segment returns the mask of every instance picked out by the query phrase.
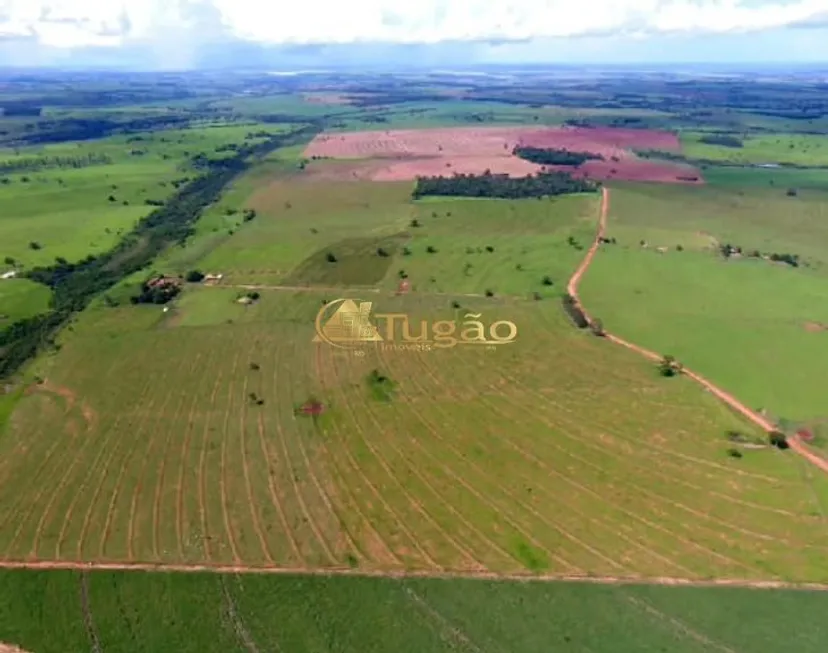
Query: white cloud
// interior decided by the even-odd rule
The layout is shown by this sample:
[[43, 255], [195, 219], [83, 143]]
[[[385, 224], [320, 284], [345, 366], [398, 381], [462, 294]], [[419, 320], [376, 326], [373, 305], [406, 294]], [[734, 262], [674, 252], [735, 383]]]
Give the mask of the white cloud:
[[372, 41], [407, 43], [432, 43], [450, 40], [509, 40], [619, 33], [730, 32], [763, 30], [827, 19], [826, 0], [621, 0], [420, 0], [411, 3], [394, 0], [81, 0], [0, 0], [0, 37], [34, 35], [41, 44], [64, 48], [91, 45], [116, 45], [139, 41], [198, 41], [216, 33], [266, 44], [346, 43]]

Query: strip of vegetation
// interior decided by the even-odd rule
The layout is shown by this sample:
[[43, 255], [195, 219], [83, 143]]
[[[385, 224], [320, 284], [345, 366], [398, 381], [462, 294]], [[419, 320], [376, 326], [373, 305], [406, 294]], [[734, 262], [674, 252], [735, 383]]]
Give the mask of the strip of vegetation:
[[734, 148], [743, 148], [743, 141], [735, 136], [724, 134], [712, 134], [708, 135], [705, 135], [699, 138], [699, 142], [711, 145], [713, 145]]
[[112, 287], [128, 276], [148, 266], [157, 255], [172, 243], [183, 243], [194, 231], [194, 225], [204, 208], [217, 200], [227, 185], [237, 176], [248, 168], [251, 162], [278, 148], [290, 146], [305, 141], [322, 128], [319, 124], [312, 124], [287, 134], [275, 135], [260, 143], [241, 147], [235, 156], [212, 163], [208, 170], [185, 185], [164, 205], [143, 218], [130, 233], [110, 251], [98, 256], [89, 256], [76, 264], [62, 260], [52, 266], [35, 268], [29, 272], [28, 277], [51, 288], [53, 292], [50, 311], [12, 324], [0, 333], [0, 379], [13, 374], [45, 345], [54, 346], [57, 332], [74, 314], [84, 309], [94, 296]]
[[0, 174], [5, 174], [23, 172], [36, 172], [48, 168], [66, 168], [77, 169], [97, 165], [106, 165], [112, 163], [112, 159], [107, 154], [89, 153], [81, 156], [45, 156], [10, 159], [0, 161]]
[[749, 258], [765, 258], [771, 261], [784, 263], [792, 267], [796, 268], [801, 265], [799, 255], [787, 253], [776, 253], [764, 254], [757, 249], [750, 250], [746, 254], [740, 246], [735, 246], [728, 243], [719, 245], [719, 250], [722, 256], [726, 259], [733, 257], [747, 256]]
[[488, 171], [482, 175], [455, 174], [451, 177], [436, 176], [430, 177], [419, 177], [412, 195], [414, 199], [430, 196], [484, 197], [510, 199], [550, 196], [572, 193], [594, 192], [599, 187], [596, 183], [580, 179], [576, 179], [567, 173], [562, 172], [540, 173], [523, 177], [510, 177], [505, 174], [493, 174]]
[[554, 165], [577, 166], [582, 164], [590, 160], [604, 160], [604, 156], [584, 151], [569, 151], [565, 149], [526, 147], [522, 147], [518, 146], [513, 149], [513, 154], [528, 161], [541, 165]]
[[576, 299], [571, 294], [565, 293], [562, 298], [562, 304], [565, 310], [576, 326], [580, 329], [587, 328], [590, 324], [584, 312], [578, 304]]

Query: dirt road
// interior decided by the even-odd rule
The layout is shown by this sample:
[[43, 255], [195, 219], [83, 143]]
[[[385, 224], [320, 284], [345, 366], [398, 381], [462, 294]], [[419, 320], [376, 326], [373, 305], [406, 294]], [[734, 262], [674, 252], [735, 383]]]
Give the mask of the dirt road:
[[[604, 187], [597, 231], [593, 242], [583, 260], [568, 282], [567, 291], [573, 297], [590, 322], [591, 318], [582, 303], [578, 294], [578, 285], [591, 264], [605, 234], [610, 200], [610, 190]], [[775, 426], [765, 418], [746, 406], [731, 394], [721, 389], [697, 373], [684, 367], [683, 374], [692, 379], [732, 408], [763, 429], [768, 432], [776, 430]], [[828, 473], [828, 460], [811, 451], [797, 436], [789, 436], [787, 440], [791, 449], [811, 463]], [[605, 338], [653, 361], [660, 361], [661, 355], [607, 332]]]
[[407, 579], [424, 578], [497, 580], [551, 582], [575, 582], [623, 585], [637, 584], [706, 587], [740, 587], [758, 589], [793, 589], [817, 591], [828, 591], [828, 583], [798, 583], [770, 580], [732, 579], [692, 579], [669, 577], [603, 576], [556, 574], [503, 574], [494, 572], [457, 570], [453, 571], [361, 570], [348, 567], [338, 568], [301, 568], [269, 566], [147, 563], [135, 562], [112, 563], [100, 562], [96, 563], [44, 561], [7, 561], [0, 561], [0, 569], [64, 570], [81, 571], [118, 571], [251, 574], [372, 577]]

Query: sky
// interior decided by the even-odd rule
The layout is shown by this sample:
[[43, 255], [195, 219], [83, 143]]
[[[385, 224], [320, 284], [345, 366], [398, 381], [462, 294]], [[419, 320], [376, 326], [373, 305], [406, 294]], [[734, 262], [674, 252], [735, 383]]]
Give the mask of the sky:
[[391, 0], [0, 0], [0, 66], [78, 65], [177, 70], [204, 67], [264, 66], [296, 60], [322, 67], [334, 63], [418, 61], [426, 65], [535, 62], [539, 63], [780, 62], [828, 62], [828, 0], [418, 0], [412, 3]]

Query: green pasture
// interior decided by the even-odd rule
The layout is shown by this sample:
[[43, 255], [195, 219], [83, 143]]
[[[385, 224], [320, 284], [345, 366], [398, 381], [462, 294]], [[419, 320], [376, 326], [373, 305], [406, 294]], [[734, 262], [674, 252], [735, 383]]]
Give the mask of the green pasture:
[[[62, 143], [0, 152], [0, 159], [9, 161], [36, 156], [82, 156], [90, 152], [109, 156], [113, 162], [80, 168], [52, 168], [6, 175], [0, 187], [0, 203], [7, 207], [0, 218], [0, 257], [11, 257], [26, 267], [52, 263], [58, 256], [72, 261], [111, 249], [136, 221], [154, 209], [146, 201], [163, 201], [176, 190], [171, 181], [194, 176], [187, 159], [201, 153], [211, 158], [222, 158], [233, 153], [215, 151], [230, 144], [240, 145], [261, 140], [262, 136], [246, 137], [261, 132], [278, 133], [287, 129], [283, 124], [250, 124], [208, 125], [198, 128], [154, 132], [139, 136], [121, 136], [81, 143]], [[241, 216], [233, 220], [219, 223], [228, 229], [241, 222]]]
[[798, 193], [803, 191], [818, 190], [824, 191], [828, 190], [828, 170], [821, 169], [777, 168], [763, 168], [752, 166], [713, 166], [707, 165], [701, 170], [705, 181], [708, 185], [733, 189], [744, 192], [752, 192], [758, 188], [785, 193], [790, 189], [794, 189]]
[[[195, 574], [91, 572], [84, 577], [74, 572], [4, 571], [0, 577], [0, 639], [38, 653], [86, 650], [97, 645], [101, 650], [147, 652], [166, 650], [199, 653], [258, 650], [262, 651], [383, 653], [477, 651], [524, 653], [565, 650], [601, 653], [707, 653], [714, 650], [821, 653], [827, 633], [822, 592], [574, 584], [463, 580], [405, 580], [366, 578]], [[86, 605], [81, 598], [81, 582], [86, 588]]]
[[[200, 270], [225, 274], [231, 283], [282, 283], [303, 261], [317, 257], [324, 258], [328, 250], [349, 239], [356, 237], [381, 240], [405, 229], [413, 209], [409, 203], [411, 184], [406, 182], [387, 184], [332, 182], [313, 183], [300, 176], [291, 178], [275, 175], [273, 179], [259, 178], [251, 185], [243, 179], [221, 205], [229, 207], [249, 207], [257, 210], [257, 218], [235, 228], [225, 229], [215, 222], [209, 228], [218, 244], [197, 262]], [[197, 238], [187, 247], [199, 247], [211, 235], [206, 233], [201, 239]], [[222, 233], [227, 234], [233, 229], [232, 237], [218, 241]], [[211, 220], [218, 221], [220, 217], [213, 213]]]
[[742, 140], [743, 148], [706, 144], [699, 140], [705, 133], [681, 132], [683, 152], [690, 159], [704, 159], [745, 164], [779, 164], [786, 163], [807, 166], [828, 166], [828, 144], [822, 135], [777, 133], [749, 135], [732, 134]]
[[[490, 289], [493, 293], [528, 297], [537, 292], [544, 296], [557, 298], [564, 291], [569, 274], [583, 255], [593, 236], [599, 208], [599, 196], [585, 195], [515, 201], [503, 200], [447, 199], [416, 202], [414, 216], [418, 226], [408, 225], [407, 232], [410, 236], [403, 250], [397, 251], [391, 271], [384, 284], [386, 288], [397, 288], [403, 271], [413, 291], [435, 292], [483, 293]], [[566, 242], [570, 235], [581, 249]]]
[[691, 246], [695, 243], [728, 243], [742, 247], [746, 252], [755, 249], [769, 253], [773, 252], [798, 254], [811, 271], [821, 271], [828, 261], [825, 245], [828, 241], [828, 193], [813, 189], [800, 190], [794, 198], [787, 195], [788, 185], [757, 187], [740, 186], [738, 175], [731, 183], [689, 188], [681, 186], [632, 184], [612, 184], [610, 228], [618, 240], [637, 247], [641, 239], [654, 245], [674, 247], [678, 245]]
[[331, 131], [343, 130], [348, 131], [450, 127], [458, 126], [517, 125], [558, 126], [571, 119], [587, 118], [593, 121], [631, 120], [635, 122], [642, 120], [648, 123], [655, 121], [659, 127], [670, 115], [659, 111], [591, 108], [577, 109], [550, 105], [530, 106], [496, 102], [447, 98], [440, 102], [413, 101], [387, 106], [366, 107], [361, 110], [351, 106], [353, 113], [341, 117]]
[[[29, 317], [47, 311], [51, 294], [48, 288], [40, 284], [20, 278], [0, 279], [0, 328], [15, 321]], [[10, 269], [8, 265], [0, 267], [4, 271]]]
[[[130, 305], [128, 289], [145, 270], [112, 291], [117, 308], [95, 301], [60, 337], [61, 350], [37, 358], [28, 371], [48, 382], [18, 402], [0, 442], [0, 474], [15, 491], [0, 492], [0, 554], [79, 559], [243, 562], [303, 566], [355, 566], [368, 569], [443, 568], [674, 576], [818, 579], [825, 577], [825, 534], [817, 525], [828, 487], [795, 456], [764, 447], [729, 456], [726, 431], [736, 429], [761, 442], [761, 434], [685, 379], [662, 379], [652, 364], [571, 326], [557, 296], [585, 251], [597, 217], [597, 198], [588, 196], [526, 201], [450, 200], [410, 201], [410, 184], [369, 184], [319, 180], [307, 173], [267, 180], [252, 173], [206, 214], [192, 245], [202, 244], [230, 208], [254, 207], [258, 214], [192, 264], [206, 272], [224, 272], [226, 283], [329, 283], [343, 290], [267, 290], [249, 307], [235, 301], [244, 288], [188, 286], [168, 307]], [[313, 322], [324, 301], [345, 294], [373, 303], [373, 312], [407, 312], [416, 337], [423, 321], [510, 320], [518, 327], [519, 339], [506, 347], [464, 347], [420, 353], [403, 349], [368, 349], [362, 357], [313, 344]], [[397, 388], [389, 402], [377, 403], [365, 381], [373, 368], [388, 376]], [[314, 395], [330, 407], [319, 422], [294, 416], [294, 408]], [[341, 250], [343, 244], [382, 242], [406, 233], [383, 257], [366, 247]], [[394, 296], [401, 268], [409, 269], [416, 293]], [[348, 286], [378, 282], [379, 292]], [[481, 293], [491, 284], [494, 297], [466, 296]], [[339, 253], [334, 263], [318, 257], [328, 252]]]
[[[583, 299], [591, 312], [601, 317], [608, 329], [645, 346], [672, 355], [753, 406], [790, 419], [812, 419], [826, 415], [824, 392], [817, 381], [828, 365], [828, 333], [819, 326], [828, 323], [828, 288], [825, 275], [826, 207], [823, 197], [779, 199], [765, 192], [756, 195], [700, 189], [687, 190], [613, 189], [608, 234], [617, 238], [618, 245], [603, 245], [583, 282]], [[793, 269], [785, 264], [742, 257], [725, 261], [717, 252], [715, 242], [729, 242], [752, 250], [799, 253], [811, 266]], [[656, 247], [667, 247], [668, 252], [658, 253]], [[640, 240], [647, 240], [647, 248], [640, 247]]]

